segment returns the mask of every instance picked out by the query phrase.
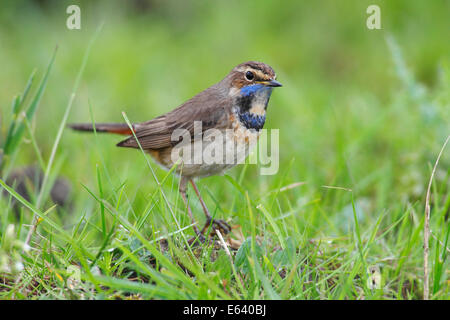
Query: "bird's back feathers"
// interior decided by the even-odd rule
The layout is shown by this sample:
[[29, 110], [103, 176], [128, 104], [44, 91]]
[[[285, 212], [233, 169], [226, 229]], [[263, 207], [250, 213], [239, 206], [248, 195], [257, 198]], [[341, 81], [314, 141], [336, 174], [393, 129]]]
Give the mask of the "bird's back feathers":
[[[143, 149], [157, 150], [172, 146], [179, 141], [172, 141], [172, 135], [175, 129], [184, 129], [188, 130], [192, 137], [194, 133], [194, 123], [197, 121], [202, 123], [202, 132], [211, 128], [226, 128], [228, 117], [231, 111], [230, 105], [228, 96], [224, 95], [215, 85], [198, 94], [177, 108], [163, 115], [146, 122], [135, 124], [135, 133]], [[134, 135], [116, 144], [117, 146], [135, 148], [139, 148]]]

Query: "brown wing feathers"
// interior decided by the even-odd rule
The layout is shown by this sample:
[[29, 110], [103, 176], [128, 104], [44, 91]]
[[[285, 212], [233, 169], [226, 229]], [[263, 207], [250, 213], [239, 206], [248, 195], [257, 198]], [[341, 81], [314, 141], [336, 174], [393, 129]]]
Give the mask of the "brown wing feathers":
[[[197, 112], [190, 110], [173, 110], [175, 111], [154, 119], [145, 123], [137, 124], [135, 127], [136, 136], [143, 149], [161, 149], [175, 145], [179, 141], [172, 141], [172, 134], [175, 129], [187, 129], [193, 137], [194, 131], [194, 122], [199, 120], [202, 124], [202, 132], [213, 127], [218, 128], [222, 128], [226, 127], [226, 122], [227, 114], [224, 108], [218, 106], [213, 110], [196, 110]], [[116, 144], [117, 146], [124, 147], [139, 148], [134, 135]]]
[[[202, 131], [212, 128], [225, 128], [227, 125], [228, 114], [229, 108], [225, 107], [232, 105], [227, 101], [228, 97], [223, 95], [217, 90], [214, 85], [189, 100], [179, 107], [161, 116], [146, 122], [135, 125], [136, 136], [143, 149], [160, 149], [170, 147], [177, 143], [177, 141], [171, 141], [172, 134], [175, 129], [187, 129], [193, 136], [194, 130], [194, 122], [199, 120], [202, 124]], [[124, 147], [139, 148], [134, 135], [127, 139], [118, 143], [117, 146]]]

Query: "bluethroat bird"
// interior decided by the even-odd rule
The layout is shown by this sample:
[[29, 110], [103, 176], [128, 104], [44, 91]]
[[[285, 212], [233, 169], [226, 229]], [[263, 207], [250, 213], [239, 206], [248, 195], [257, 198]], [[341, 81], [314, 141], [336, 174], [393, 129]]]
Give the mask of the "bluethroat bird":
[[[185, 161], [176, 167], [175, 171], [180, 177], [179, 190], [193, 224], [195, 233], [202, 239], [210, 226], [214, 229], [218, 229], [225, 234], [230, 232], [230, 227], [225, 221], [213, 219], [193, 179], [219, 174], [232, 167], [248, 155], [249, 151], [256, 143], [264, 125], [266, 117], [266, 110], [273, 88], [283, 86], [280, 82], [276, 81], [276, 74], [270, 66], [260, 62], [250, 61], [238, 65], [222, 80], [201, 92], [175, 109], [167, 113], [148, 121], [132, 124], [131, 128], [125, 123], [103, 123], [95, 124], [95, 132], [105, 132], [131, 136], [116, 145], [120, 147], [141, 148], [148, 152], [156, 162], [166, 169], [172, 168], [176, 163], [173, 156], [174, 152], [178, 154], [182, 146], [192, 148], [186, 151], [194, 151], [194, 161]], [[189, 205], [186, 192], [188, 183], [191, 183], [206, 216], [206, 223], [201, 230], [196, 226], [192, 212]], [[202, 143], [200, 155], [208, 148], [222, 147], [223, 152], [222, 156], [216, 157], [211, 161], [198, 161], [195, 148], [195, 139], [200, 134]], [[194, 141], [189, 140], [188, 145], [179, 139], [174, 139], [174, 134], [178, 128], [185, 131]], [[71, 129], [83, 131], [94, 131], [92, 124], [70, 124]], [[222, 133], [225, 139], [217, 139], [217, 133]], [[215, 133], [214, 140], [209, 133], [213, 128]]]

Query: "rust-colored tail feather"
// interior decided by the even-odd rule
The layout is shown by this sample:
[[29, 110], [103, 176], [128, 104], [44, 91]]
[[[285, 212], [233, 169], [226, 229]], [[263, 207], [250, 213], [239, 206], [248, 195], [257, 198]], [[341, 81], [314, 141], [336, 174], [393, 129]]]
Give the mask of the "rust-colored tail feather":
[[[95, 125], [95, 132], [104, 132], [117, 134], [124, 135], [130, 135], [133, 133], [129, 126], [125, 123], [99, 123]], [[73, 129], [78, 131], [82, 131], [93, 132], [94, 130], [92, 123], [76, 123], [74, 124], [69, 124], [68, 126]], [[132, 125], [134, 132], [135, 130], [134, 124]]]

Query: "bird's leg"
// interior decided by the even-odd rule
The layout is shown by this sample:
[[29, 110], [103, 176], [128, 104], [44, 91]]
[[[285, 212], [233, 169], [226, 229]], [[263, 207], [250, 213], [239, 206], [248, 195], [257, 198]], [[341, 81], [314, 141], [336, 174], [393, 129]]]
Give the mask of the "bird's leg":
[[[199, 229], [196, 224], [193, 214], [189, 205], [187, 194], [186, 192], [187, 188], [187, 183], [188, 179], [184, 177], [181, 177], [179, 189], [181, 195], [187, 209], [189, 217], [190, 217], [191, 221], [193, 224], [193, 228], [196, 235], [202, 243], [205, 240], [203, 234]], [[190, 239], [189, 242], [191, 244], [195, 241], [196, 237]]]
[[207, 207], [201, 196], [199, 191], [194, 181], [191, 179], [190, 181], [199, 200], [203, 209], [204, 213], [206, 217], [206, 222], [204, 226], [201, 231], [203, 235], [212, 223], [213, 229], [219, 229], [224, 235], [229, 233], [231, 230], [231, 228], [228, 223], [227, 223], [223, 220], [219, 220], [213, 219]]

